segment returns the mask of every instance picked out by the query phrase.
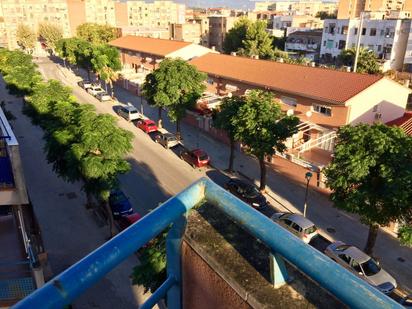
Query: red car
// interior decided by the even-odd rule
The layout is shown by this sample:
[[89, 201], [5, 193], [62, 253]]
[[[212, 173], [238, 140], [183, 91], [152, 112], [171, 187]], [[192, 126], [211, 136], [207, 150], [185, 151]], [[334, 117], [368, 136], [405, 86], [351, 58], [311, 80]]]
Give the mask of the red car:
[[208, 165], [210, 161], [210, 159], [206, 152], [200, 149], [195, 149], [191, 151], [185, 151], [181, 152], [180, 157], [187, 162], [193, 167], [203, 167]]
[[120, 217], [117, 221], [118, 226], [121, 231], [125, 230], [127, 228], [136, 222], [141, 219], [141, 215], [137, 213], [136, 213], [129, 215]]
[[156, 126], [155, 122], [149, 119], [143, 119], [145, 120], [138, 121], [137, 126], [139, 128], [145, 132], [145, 133], [149, 133], [153, 132], [158, 131], [158, 127]]

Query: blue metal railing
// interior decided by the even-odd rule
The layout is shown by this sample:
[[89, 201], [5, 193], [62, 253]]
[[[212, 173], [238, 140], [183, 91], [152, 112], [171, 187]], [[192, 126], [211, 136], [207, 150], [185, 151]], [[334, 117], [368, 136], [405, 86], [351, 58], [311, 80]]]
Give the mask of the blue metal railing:
[[144, 303], [143, 308], [149, 308], [167, 294], [168, 307], [172, 309], [181, 308], [181, 280], [180, 245], [186, 222], [186, 214], [188, 210], [205, 200], [209, 203], [218, 207], [236, 222], [270, 248], [273, 253], [286, 259], [351, 308], [402, 308], [398, 304], [350, 272], [346, 270], [318, 251], [304, 243], [300, 240], [211, 181], [203, 178], [192, 185], [160, 206], [124, 231], [94, 251], [17, 304], [14, 308], [60, 308], [70, 303], [88, 288], [99, 280], [106, 274], [167, 227], [173, 224], [168, 234], [166, 243], [167, 259], [167, 281]]

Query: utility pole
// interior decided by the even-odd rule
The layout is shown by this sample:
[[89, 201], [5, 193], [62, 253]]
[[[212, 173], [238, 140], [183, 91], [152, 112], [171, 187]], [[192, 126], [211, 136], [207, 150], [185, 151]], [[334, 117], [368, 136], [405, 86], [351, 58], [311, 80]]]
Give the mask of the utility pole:
[[366, 13], [362, 11], [360, 15], [360, 25], [359, 25], [357, 41], [356, 46], [356, 50], [354, 62], [353, 70], [356, 74], [357, 68], [358, 59], [359, 55], [360, 45], [362, 33], [364, 17], [364, 13]]

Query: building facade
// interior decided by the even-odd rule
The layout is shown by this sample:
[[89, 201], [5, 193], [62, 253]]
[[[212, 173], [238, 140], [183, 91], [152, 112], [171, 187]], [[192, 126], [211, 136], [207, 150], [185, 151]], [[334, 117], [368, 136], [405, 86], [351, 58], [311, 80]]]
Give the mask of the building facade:
[[412, 0], [343, 0], [339, 1], [337, 17], [339, 19], [351, 19], [355, 18], [360, 17], [362, 11], [384, 12], [386, 16], [390, 15], [392, 11], [407, 11], [412, 12]]
[[264, 11], [269, 11], [282, 12], [291, 14], [296, 15], [306, 15], [315, 16], [319, 12], [325, 12], [329, 14], [336, 14], [338, 9], [338, 3], [331, 1], [322, 1], [316, 0], [310, 1], [305, 0], [301, 1], [287, 1], [265, 2], [255, 2], [255, 12]]
[[285, 45], [285, 51], [294, 53], [298, 56], [302, 56], [313, 61], [318, 61], [320, 57], [320, 48], [322, 40], [322, 30], [310, 30], [308, 31], [296, 31], [289, 34], [286, 40]]
[[203, 46], [202, 33], [202, 26], [201, 24], [194, 21], [190, 23], [178, 24], [171, 24], [170, 27], [170, 37], [174, 40], [189, 42], [197, 44], [202, 44]]
[[274, 16], [271, 21], [272, 29], [270, 29], [271, 34], [277, 37], [282, 37], [287, 36], [294, 31], [301, 30], [305, 30], [318, 29], [323, 28], [323, 21], [318, 18], [312, 16], [306, 15], [302, 16], [294, 15], [287, 15], [283, 16]]
[[382, 76], [343, 72], [334, 70], [240, 57], [217, 54], [207, 54], [189, 61], [201, 71], [208, 75], [207, 84], [207, 91], [221, 96], [228, 95], [242, 95], [253, 89], [260, 89], [273, 92], [284, 111], [297, 116], [300, 120], [298, 127], [299, 131], [286, 142], [288, 149], [287, 153], [292, 161], [300, 161], [310, 162], [318, 166], [329, 164], [333, 152], [337, 129], [344, 125], [362, 123], [386, 122], [399, 118], [404, 114], [408, 97], [411, 91], [407, 88]]
[[208, 16], [209, 22], [209, 47], [214, 48], [219, 51], [223, 51], [223, 44], [226, 34], [234, 25], [238, 17], [234, 17], [219, 15]]
[[404, 63], [405, 54], [408, 47], [408, 41], [411, 25], [411, 21], [406, 19], [364, 19], [362, 29], [359, 30], [360, 24], [360, 19], [338, 19], [336, 20], [325, 20], [320, 54], [323, 61], [328, 63], [335, 62], [342, 50], [356, 47], [358, 36], [360, 36], [360, 47], [374, 51], [376, 55], [381, 61], [383, 70], [402, 70]]

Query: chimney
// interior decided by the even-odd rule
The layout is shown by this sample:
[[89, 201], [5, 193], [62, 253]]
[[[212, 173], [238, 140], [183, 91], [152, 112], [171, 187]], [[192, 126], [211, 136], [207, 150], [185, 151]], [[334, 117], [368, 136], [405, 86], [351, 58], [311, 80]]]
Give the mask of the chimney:
[[234, 52], [229, 53], [232, 55], [230, 56], [237, 56], [237, 54], [238, 53]]
[[315, 62], [311, 62], [310, 65], [311, 67], [315, 67], [316, 65], [316, 63]]
[[211, 48], [214, 52], [216, 49], [216, 47], [215, 46], [211, 46]]
[[346, 69], [347, 72], [351, 72], [351, 67], [349, 66], [347, 66]]
[[283, 63], [284, 61], [284, 59], [282, 58], [278, 58], [278, 62]]
[[257, 55], [252, 55], [251, 58], [254, 59], [259, 59], [259, 56]]

